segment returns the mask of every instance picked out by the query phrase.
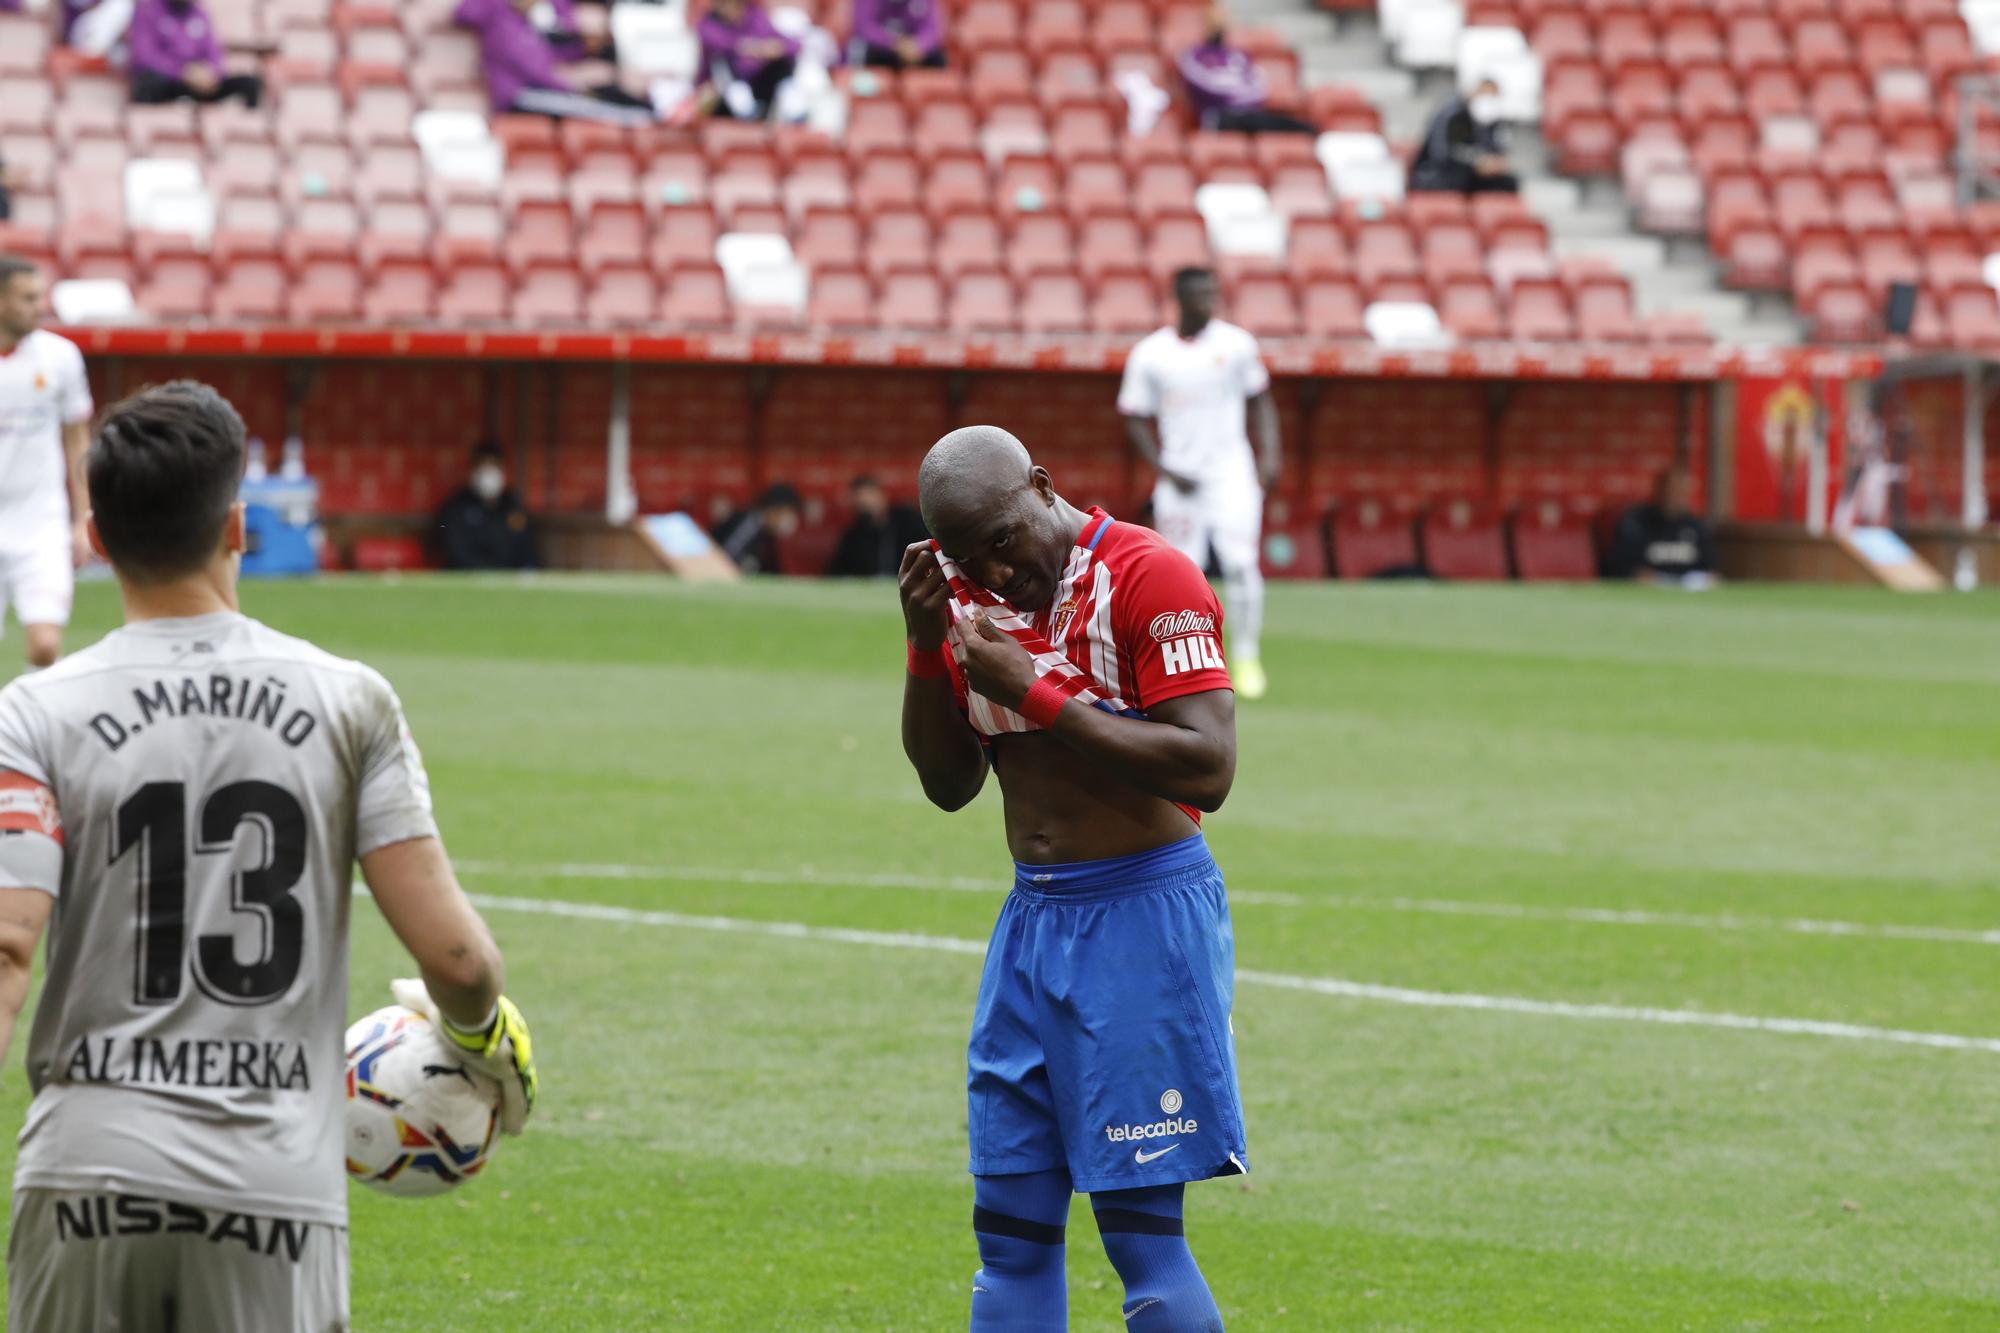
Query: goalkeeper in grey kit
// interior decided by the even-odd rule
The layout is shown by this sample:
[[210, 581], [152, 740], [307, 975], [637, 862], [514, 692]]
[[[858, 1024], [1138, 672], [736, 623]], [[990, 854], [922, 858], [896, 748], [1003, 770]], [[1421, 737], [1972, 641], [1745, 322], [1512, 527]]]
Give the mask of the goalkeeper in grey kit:
[[329, 1333], [349, 1327], [344, 1061], [349, 916], [355, 864], [423, 979], [396, 983], [396, 999], [426, 1014], [472, 1069], [499, 1083], [503, 1132], [521, 1133], [538, 1086], [527, 1026], [502, 991], [502, 955], [457, 881], [434, 822], [427, 778], [395, 693], [377, 672], [250, 621], [238, 611], [235, 577], [244, 543], [244, 425], [213, 389], [183, 381], [143, 392], [110, 410], [87, 457], [92, 542], [118, 575], [126, 623], [95, 646], [0, 689], [0, 1055], [11, 1041], [39, 939], [48, 932], [46, 981], [25, 1057], [32, 1090], [14, 1175], [7, 1327], [17, 1333], [179, 1329], [218, 1333]]

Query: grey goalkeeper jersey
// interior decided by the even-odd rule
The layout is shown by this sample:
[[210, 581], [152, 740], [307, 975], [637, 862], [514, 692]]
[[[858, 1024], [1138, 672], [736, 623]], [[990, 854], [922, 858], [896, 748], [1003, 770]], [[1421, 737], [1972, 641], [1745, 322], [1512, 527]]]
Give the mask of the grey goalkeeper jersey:
[[243, 1212], [345, 1224], [343, 1031], [346, 1023], [349, 914], [355, 858], [382, 846], [436, 833], [425, 773], [393, 690], [379, 674], [236, 614], [134, 623], [53, 667], [0, 689], [0, 885], [54, 891], [43, 992], [26, 1053], [33, 1098], [20, 1139], [15, 1186], [117, 1190]]

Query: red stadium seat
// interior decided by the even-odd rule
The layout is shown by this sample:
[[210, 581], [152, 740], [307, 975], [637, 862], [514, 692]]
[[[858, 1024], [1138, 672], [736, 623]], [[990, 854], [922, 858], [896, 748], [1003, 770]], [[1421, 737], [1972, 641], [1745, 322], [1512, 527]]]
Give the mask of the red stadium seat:
[[287, 258], [296, 266], [307, 257], [338, 257], [354, 255], [359, 246], [360, 228], [359, 213], [347, 200], [316, 199], [302, 202], [294, 211], [291, 226], [284, 236]]
[[43, 72], [49, 54], [49, 24], [41, 15], [19, 14], [0, 14], [0, 73], [39, 74]]
[[1299, 336], [1303, 328], [1288, 280], [1280, 277], [1245, 279], [1227, 306], [1234, 321], [1261, 337], [1282, 338]]
[[664, 273], [688, 264], [704, 265], [713, 263], [718, 232], [714, 215], [705, 205], [685, 204], [661, 209], [657, 216], [649, 251], [650, 264], [656, 271]]
[[793, 239], [794, 256], [809, 269], [834, 268], [841, 269], [859, 267], [862, 257], [862, 230], [860, 219], [851, 212], [822, 208], [809, 211], [801, 222]]
[[987, 270], [1003, 267], [1006, 257], [1006, 246], [998, 219], [987, 213], [959, 213], [944, 219], [938, 231], [937, 266], [943, 277], [952, 279], [969, 270]]
[[436, 300], [433, 274], [429, 263], [404, 259], [385, 262], [375, 269], [374, 276], [364, 297], [363, 315], [370, 324], [406, 324], [426, 321], [432, 316]]
[[606, 268], [639, 266], [646, 261], [649, 237], [645, 214], [638, 204], [605, 202], [592, 207], [577, 240], [576, 261], [586, 276], [593, 277]]
[[208, 260], [204, 256], [183, 254], [163, 258], [152, 264], [146, 280], [135, 295], [137, 307], [158, 321], [179, 322], [203, 318], [208, 315], [211, 301], [211, 278]]
[[939, 282], [934, 273], [903, 271], [890, 273], [882, 280], [879, 312], [882, 325], [886, 328], [911, 332], [936, 331], [944, 326], [943, 299]]
[[329, 256], [317, 256], [305, 260], [296, 266], [290, 293], [290, 315], [294, 322], [305, 324], [351, 321], [359, 317], [361, 288], [360, 272], [354, 260]]
[[1327, 549], [1326, 532], [1323, 524], [1307, 519], [1288, 519], [1280, 516], [1281, 502], [1273, 502], [1271, 520], [1266, 524], [1261, 553], [1261, 564], [1266, 577], [1284, 579], [1318, 579], [1327, 577], [1330, 568]]
[[816, 272], [813, 277], [808, 310], [808, 324], [817, 329], [840, 331], [871, 329], [877, 326], [877, 317], [872, 286], [866, 275], [857, 268], [847, 267]]
[[506, 238], [505, 253], [508, 263], [518, 271], [536, 262], [555, 262], [567, 260], [575, 250], [571, 209], [565, 204], [546, 202], [525, 204], [515, 213]]
[[1122, 164], [1113, 157], [1079, 159], [1069, 162], [1064, 173], [1062, 198], [1073, 216], [1080, 218], [1101, 214], [1122, 215], [1128, 211], [1130, 200], [1130, 182]]
[[215, 229], [210, 240], [210, 255], [218, 265], [252, 256], [275, 258], [281, 254], [286, 223], [283, 209], [275, 198], [239, 197], [224, 197], [218, 209]]
[[499, 263], [475, 261], [461, 264], [449, 270], [443, 288], [437, 295], [436, 306], [438, 317], [449, 325], [485, 325], [506, 322], [510, 311], [511, 285], [506, 271]]
[[1302, 307], [1304, 331], [1309, 337], [1328, 340], [1360, 340], [1366, 336], [1360, 290], [1353, 281], [1343, 278], [1322, 278], [1309, 281], [1304, 285]]
[[1595, 578], [1597, 570], [1589, 521], [1571, 514], [1559, 503], [1547, 501], [1517, 509], [1508, 525], [1514, 568], [1520, 579], [1536, 581], [1586, 581]]
[[932, 160], [923, 191], [923, 202], [934, 218], [969, 209], [986, 212], [993, 208], [988, 172], [985, 163], [977, 154], [942, 154]]
[[1013, 285], [1004, 273], [996, 271], [971, 271], [961, 275], [953, 285], [947, 321], [952, 332], [960, 334], [1012, 331], [1016, 326], [1016, 299]]
[[514, 323], [534, 328], [578, 326], [582, 320], [583, 291], [581, 276], [567, 264], [531, 266], [516, 285], [513, 303]]
[[1502, 522], [1497, 515], [1472, 501], [1460, 499], [1433, 506], [1424, 513], [1420, 526], [1425, 566], [1434, 577], [1458, 580], [1505, 580], [1509, 574]]
[[213, 318], [221, 323], [282, 319], [287, 312], [288, 276], [282, 262], [273, 255], [269, 257], [248, 256], [220, 265], [221, 276], [212, 293]]
[[1030, 333], [1082, 333], [1090, 327], [1083, 285], [1074, 273], [1038, 271], [1028, 277], [1022, 290], [1020, 321], [1024, 330]]
[[1038, 272], [1068, 272], [1073, 268], [1076, 243], [1068, 219], [1061, 214], [1026, 214], [1015, 220], [1007, 249], [1007, 267], [1018, 282]]
[[669, 274], [662, 288], [660, 319], [671, 330], [725, 328], [731, 323], [731, 311], [723, 275], [720, 269], [711, 264], [682, 266]]
[[1334, 573], [1341, 579], [1364, 579], [1391, 573], [1411, 571], [1420, 567], [1413, 522], [1409, 514], [1386, 501], [1370, 498], [1348, 500], [1335, 509], [1330, 523]]
[[863, 214], [872, 214], [887, 209], [907, 209], [920, 207], [924, 200], [921, 172], [916, 157], [901, 153], [876, 153], [863, 161], [854, 181], [854, 204]]
[[1077, 265], [1087, 282], [1093, 282], [1104, 275], [1112, 273], [1143, 273], [1145, 269], [1145, 250], [1143, 234], [1136, 219], [1120, 215], [1098, 215], [1083, 218], [1079, 223], [1076, 256]]
[[1187, 212], [1156, 216], [1152, 219], [1146, 259], [1155, 277], [1163, 283], [1178, 269], [1188, 266], [1206, 266], [1212, 262], [1205, 226], [1198, 215]]
[[1098, 287], [1090, 305], [1089, 320], [1092, 331], [1103, 334], [1144, 335], [1160, 327], [1162, 323], [1159, 299], [1151, 279], [1143, 275], [1124, 273], [1107, 276]]
[[431, 253], [431, 215], [426, 205], [407, 201], [394, 201], [370, 209], [359, 252], [363, 265], [371, 270], [386, 258], [422, 259]]
[[439, 213], [434, 242], [434, 255], [441, 266], [448, 268], [457, 263], [473, 260], [494, 260], [501, 256], [506, 225], [499, 209], [492, 203], [448, 203]]
[[925, 215], [916, 211], [905, 210], [883, 213], [875, 218], [870, 226], [865, 254], [867, 269], [878, 278], [893, 272], [930, 269], [932, 265], [931, 225]]
[[594, 272], [584, 306], [584, 318], [591, 327], [637, 328], [650, 325], [656, 320], [659, 300], [657, 285], [651, 271], [636, 263], [607, 263]]
[[932, 160], [943, 154], [962, 153], [976, 153], [979, 149], [978, 120], [970, 103], [937, 101], [923, 106], [917, 113], [912, 141], [917, 154], [926, 160]]
[[1462, 340], [1494, 340], [1504, 336], [1505, 330], [1499, 306], [1492, 287], [1482, 278], [1450, 281], [1440, 289], [1437, 307], [1440, 319], [1446, 330]]

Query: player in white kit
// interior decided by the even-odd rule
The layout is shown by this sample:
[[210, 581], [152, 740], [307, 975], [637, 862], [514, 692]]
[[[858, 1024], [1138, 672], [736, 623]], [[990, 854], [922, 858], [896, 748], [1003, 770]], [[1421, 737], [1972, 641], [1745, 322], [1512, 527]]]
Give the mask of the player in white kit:
[[[1118, 400], [1133, 447], [1159, 473], [1153, 496], [1153, 525], [1169, 542], [1206, 570], [1212, 561], [1222, 574], [1226, 619], [1231, 635], [1229, 670], [1237, 697], [1257, 700], [1267, 691], [1260, 647], [1264, 592], [1260, 561], [1264, 494], [1280, 477], [1281, 455], [1278, 419], [1268, 374], [1252, 334], [1214, 316], [1220, 288], [1212, 271], [1188, 267], [1174, 276], [1179, 323], [1147, 335], [1128, 356]], [[1258, 448], [1253, 453], [1247, 424], [1254, 420]]]
[[501, 993], [502, 961], [491, 935], [460, 889], [436, 832], [426, 776], [394, 691], [378, 673], [250, 621], [237, 610], [236, 568], [244, 542], [244, 428], [234, 409], [207, 387], [183, 382], [146, 391], [110, 410], [87, 460], [92, 539], [119, 577], [127, 623], [96, 645], [0, 689], [0, 1055], [25, 1000], [34, 947], [48, 928], [45, 988], [26, 1052], [33, 1097], [19, 1142], [8, 1253], [8, 1325], [16, 1333], [330, 1333], [348, 1328], [344, 1056], [352, 873], [357, 859], [385, 919], [418, 963], [439, 1029], [503, 1089], [502, 1129], [520, 1132], [536, 1088], [529, 1033]]
[[80, 351], [72, 342], [38, 327], [43, 297], [42, 277], [29, 261], [0, 254], [0, 633], [9, 601], [24, 629], [30, 667], [45, 667], [57, 659], [72, 603], [74, 570], [88, 560], [82, 466], [93, 405]]

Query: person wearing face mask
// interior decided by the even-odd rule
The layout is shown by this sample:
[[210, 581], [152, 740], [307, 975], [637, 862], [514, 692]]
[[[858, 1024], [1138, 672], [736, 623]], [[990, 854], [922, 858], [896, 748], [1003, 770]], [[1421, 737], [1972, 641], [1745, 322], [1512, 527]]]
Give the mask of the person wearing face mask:
[[226, 74], [223, 48], [210, 16], [196, 0], [140, 0], [128, 29], [130, 90], [132, 101], [144, 104], [191, 100], [212, 104], [234, 96], [253, 109], [260, 103], [262, 82], [255, 74]]
[[518, 494], [508, 486], [502, 451], [491, 441], [477, 446], [467, 482], [446, 501], [438, 516], [444, 567], [453, 570], [532, 569], [541, 564], [527, 514]]
[[1410, 189], [1471, 194], [1492, 192], [1518, 193], [1519, 179], [1509, 170], [1499, 85], [1490, 76], [1479, 83], [1470, 96], [1455, 97], [1435, 114], [1411, 171]]
[[1219, 3], [1210, 8], [1206, 40], [1181, 56], [1178, 67], [1203, 129], [1257, 133], [1316, 133], [1316, 127], [1300, 118], [1268, 108], [1269, 95], [1264, 77], [1249, 52], [1228, 44], [1228, 11]]

